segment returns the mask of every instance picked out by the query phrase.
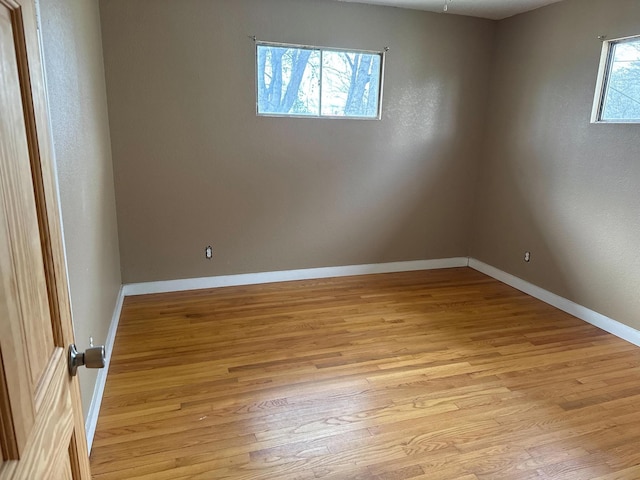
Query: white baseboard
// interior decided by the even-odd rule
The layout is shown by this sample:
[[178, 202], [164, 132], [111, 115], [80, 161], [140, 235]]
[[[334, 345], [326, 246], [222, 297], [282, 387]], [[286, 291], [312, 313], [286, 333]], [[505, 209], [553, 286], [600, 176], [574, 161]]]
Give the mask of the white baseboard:
[[269, 283], [299, 280], [382, 273], [461, 267], [468, 266], [468, 257], [457, 257], [455, 258], [397, 262], [378, 264], [343, 266], [257, 273], [207, 277], [153, 282], [127, 284], [123, 286], [125, 296], [182, 291], [222, 287]]
[[104, 391], [118, 325], [125, 295], [124, 287], [121, 287], [119, 291], [111, 322], [105, 343], [106, 358], [105, 361], [105, 367], [99, 370], [90, 406], [85, 423], [85, 431], [87, 439], [89, 454], [91, 451], [92, 445], [98, 420], [99, 413]]
[[610, 333], [635, 345], [640, 346], [640, 331], [634, 329], [615, 320], [546, 290], [496, 268], [470, 257], [469, 262], [469, 267], [481, 272], [517, 289], [525, 293]]

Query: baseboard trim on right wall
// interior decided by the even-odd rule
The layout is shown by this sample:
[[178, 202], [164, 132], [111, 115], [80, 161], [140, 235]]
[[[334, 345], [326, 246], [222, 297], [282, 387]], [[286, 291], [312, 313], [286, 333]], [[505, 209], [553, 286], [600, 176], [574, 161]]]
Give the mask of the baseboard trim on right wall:
[[553, 293], [494, 267], [473, 258], [469, 258], [469, 267], [496, 279], [546, 303], [589, 323], [637, 346], [640, 346], [640, 331], [632, 328], [615, 320]]

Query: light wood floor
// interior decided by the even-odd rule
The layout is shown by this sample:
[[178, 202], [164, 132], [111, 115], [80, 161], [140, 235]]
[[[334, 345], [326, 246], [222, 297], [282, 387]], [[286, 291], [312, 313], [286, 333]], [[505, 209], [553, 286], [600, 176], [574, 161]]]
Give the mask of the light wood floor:
[[410, 479], [601, 479], [640, 479], [640, 349], [472, 270], [465, 268], [306, 281], [126, 298], [91, 456], [94, 479], [262, 479], [266, 480], [351, 479], [399, 480]]

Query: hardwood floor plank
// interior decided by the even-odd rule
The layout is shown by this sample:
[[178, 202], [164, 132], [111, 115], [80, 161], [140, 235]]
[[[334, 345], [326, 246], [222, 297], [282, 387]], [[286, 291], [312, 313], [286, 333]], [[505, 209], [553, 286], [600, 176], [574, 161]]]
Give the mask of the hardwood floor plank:
[[473, 270], [453, 269], [312, 280], [131, 297], [125, 299], [91, 456], [95, 480], [231, 479], [236, 480], [398, 480], [421, 479], [437, 480], [634, 479], [640, 478], [640, 414], [636, 410], [640, 395], [640, 349]]

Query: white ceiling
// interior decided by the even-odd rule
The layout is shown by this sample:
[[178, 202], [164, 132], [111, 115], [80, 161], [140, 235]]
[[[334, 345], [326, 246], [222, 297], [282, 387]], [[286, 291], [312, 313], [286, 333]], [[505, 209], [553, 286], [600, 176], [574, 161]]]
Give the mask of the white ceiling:
[[[561, 0], [447, 0], [448, 8], [448, 14], [466, 15], [497, 20], [505, 18], [560, 1]], [[446, 0], [338, 0], [352, 2], [391, 6], [437, 12], [442, 12]]]

